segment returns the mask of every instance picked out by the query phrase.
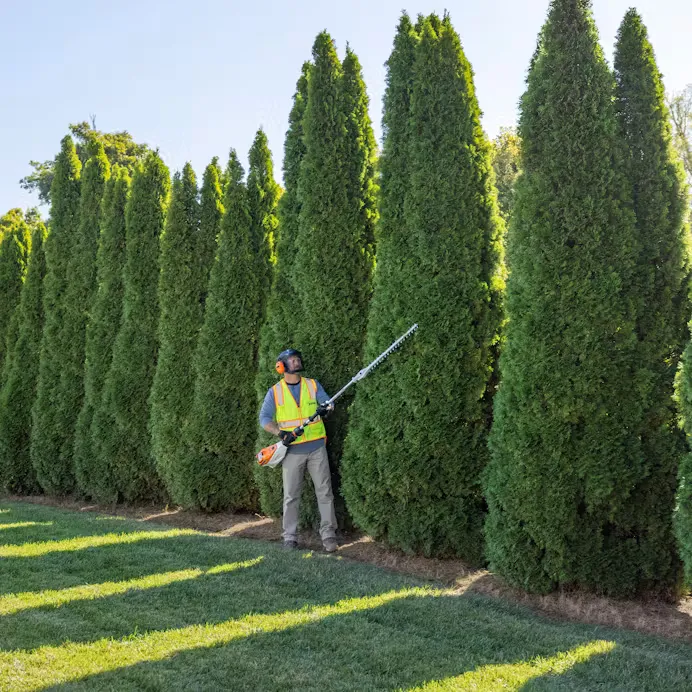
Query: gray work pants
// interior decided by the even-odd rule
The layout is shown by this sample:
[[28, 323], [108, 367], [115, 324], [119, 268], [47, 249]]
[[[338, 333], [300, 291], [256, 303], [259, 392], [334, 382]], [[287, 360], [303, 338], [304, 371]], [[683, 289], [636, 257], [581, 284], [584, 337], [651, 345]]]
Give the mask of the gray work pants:
[[335, 537], [337, 525], [328, 459], [325, 445], [309, 453], [301, 453], [295, 449], [286, 455], [282, 463], [284, 497], [283, 510], [283, 541], [296, 540], [299, 514], [299, 507], [306, 466], [312, 479], [315, 489], [321, 521], [320, 526], [320, 535], [323, 540]]

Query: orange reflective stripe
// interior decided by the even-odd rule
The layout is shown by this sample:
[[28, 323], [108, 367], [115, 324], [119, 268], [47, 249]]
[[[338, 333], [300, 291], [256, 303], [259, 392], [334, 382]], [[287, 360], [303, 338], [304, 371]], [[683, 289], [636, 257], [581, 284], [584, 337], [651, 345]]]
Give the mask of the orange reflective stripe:
[[306, 377], [306, 382], [308, 389], [309, 394], [311, 399], [314, 400], [316, 399], [317, 389], [316, 383], [314, 379], [307, 379]]
[[284, 405], [284, 396], [280, 381], [272, 388], [274, 394], [275, 406], [279, 407]]
[[[293, 429], [305, 423], [307, 419], [287, 419], [285, 420], [278, 420], [277, 423], [280, 428]], [[308, 427], [317, 423], [321, 422], [321, 418], [318, 417], [310, 423], [305, 426]]]

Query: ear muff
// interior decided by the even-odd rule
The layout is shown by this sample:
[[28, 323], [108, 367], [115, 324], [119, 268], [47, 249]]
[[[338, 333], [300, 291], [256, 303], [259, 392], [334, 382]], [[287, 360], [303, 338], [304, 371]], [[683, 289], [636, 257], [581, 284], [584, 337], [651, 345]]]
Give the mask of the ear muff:
[[282, 361], [277, 361], [275, 367], [276, 372], [283, 375], [286, 369], [285, 363]]

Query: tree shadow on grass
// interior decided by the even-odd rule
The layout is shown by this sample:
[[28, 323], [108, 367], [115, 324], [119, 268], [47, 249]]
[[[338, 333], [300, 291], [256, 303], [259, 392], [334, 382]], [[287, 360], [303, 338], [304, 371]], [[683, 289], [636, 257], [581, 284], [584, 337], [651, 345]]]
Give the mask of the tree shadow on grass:
[[[137, 588], [91, 600], [77, 599], [55, 606], [45, 605], [14, 610], [11, 596], [0, 596], [0, 614], [4, 605], [8, 614], [0, 615], [0, 650], [31, 649], [45, 645], [58, 645], [65, 641], [86, 642], [106, 637], [122, 638], [136, 632], [175, 629], [198, 623], [215, 623], [238, 618], [248, 613], [269, 613], [381, 593], [383, 579], [380, 570], [364, 565], [345, 567], [342, 561], [285, 552], [274, 546], [264, 546], [252, 541], [231, 541], [203, 536], [186, 536], [182, 538], [95, 549], [88, 555], [66, 554], [56, 564], [54, 555], [24, 561], [56, 575], [52, 582], [39, 574], [39, 582], [52, 591], [83, 586], [135, 580], [155, 575], [163, 576], [195, 567], [204, 571], [221, 565], [262, 559], [248, 567], [179, 579], [149, 588]], [[21, 575], [16, 575], [14, 592], [30, 592], [40, 599], [43, 589], [29, 588]], [[412, 585], [412, 580], [400, 577], [387, 580], [387, 588], [401, 588]]]
[[[117, 517], [87, 513], [68, 512], [44, 506], [18, 503], [2, 503], [8, 513], [0, 513], [0, 524], [8, 525], [17, 524], [16, 530], [10, 527], [0, 530], [0, 546], [22, 545], [28, 543], [63, 540], [73, 538], [114, 533], [141, 531], [169, 531], [171, 527], [150, 525]], [[34, 526], [20, 526], [28, 522], [35, 522]]]
[[85, 690], [180, 689], [211, 690], [370, 690], [415, 689], [433, 680], [446, 680], [448, 685], [430, 689], [465, 689], [453, 686], [454, 678], [473, 671], [482, 674], [484, 666], [504, 666], [533, 661], [536, 657], [549, 658], [592, 644], [596, 653], [601, 642], [614, 651], [604, 654], [594, 653], [559, 675], [550, 675], [506, 687], [479, 686], [475, 689], [570, 689], [647, 690], [692, 689], [691, 648], [683, 645], [672, 645], [635, 635], [627, 635], [581, 626], [567, 626], [546, 622], [514, 607], [503, 606], [478, 596], [410, 596], [348, 614], [339, 614], [266, 634], [248, 631], [247, 635], [228, 643], [182, 651], [160, 661], [142, 661], [130, 666], [49, 687], [62, 692]]

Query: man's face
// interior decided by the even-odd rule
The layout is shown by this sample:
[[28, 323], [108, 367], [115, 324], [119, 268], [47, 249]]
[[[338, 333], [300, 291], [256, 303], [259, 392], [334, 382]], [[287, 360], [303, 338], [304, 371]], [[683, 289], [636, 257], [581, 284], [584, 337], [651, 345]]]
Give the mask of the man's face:
[[302, 363], [300, 357], [296, 355], [291, 355], [288, 359], [289, 370], [293, 372], [299, 371], [302, 367]]

